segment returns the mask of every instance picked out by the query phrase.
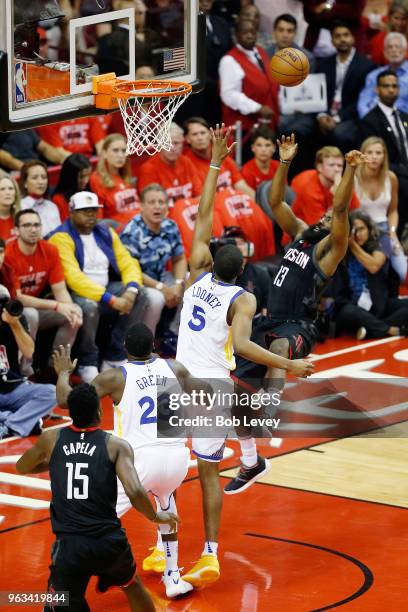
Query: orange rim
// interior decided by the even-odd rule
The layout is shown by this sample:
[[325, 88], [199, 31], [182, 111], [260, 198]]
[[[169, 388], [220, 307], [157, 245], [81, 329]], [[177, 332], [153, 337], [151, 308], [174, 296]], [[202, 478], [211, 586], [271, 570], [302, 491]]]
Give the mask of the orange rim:
[[[168, 98], [168, 97], [185, 95], [190, 93], [192, 89], [191, 85], [183, 82], [156, 80], [158, 81], [139, 80], [137, 81], [121, 81], [114, 86], [113, 91], [114, 98], [126, 99], [139, 97], [148, 98]], [[151, 88], [153, 85], [155, 89], [149, 90], [146, 91], [146, 88]], [[161, 88], [165, 88], [169, 91], [160, 91]]]

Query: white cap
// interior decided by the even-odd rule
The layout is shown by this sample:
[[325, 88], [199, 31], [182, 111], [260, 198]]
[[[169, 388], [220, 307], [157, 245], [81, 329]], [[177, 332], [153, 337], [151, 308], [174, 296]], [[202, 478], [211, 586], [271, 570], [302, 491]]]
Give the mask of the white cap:
[[91, 192], [86, 191], [82, 191], [74, 194], [70, 199], [69, 205], [70, 211], [75, 211], [83, 209], [92, 208], [102, 208], [103, 206], [99, 204], [97, 195]]

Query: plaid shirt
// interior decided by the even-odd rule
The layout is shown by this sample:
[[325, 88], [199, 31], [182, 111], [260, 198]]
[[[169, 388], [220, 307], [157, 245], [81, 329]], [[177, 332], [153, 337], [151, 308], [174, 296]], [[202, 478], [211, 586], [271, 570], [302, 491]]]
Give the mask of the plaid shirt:
[[127, 248], [133, 257], [137, 258], [144, 273], [158, 281], [162, 280], [168, 261], [185, 253], [182, 243], [180, 233], [177, 224], [172, 220], [166, 218], [161, 222], [160, 231], [158, 234], [152, 231], [144, 222], [140, 213], [130, 221], [125, 227], [120, 236], [122, 242]]

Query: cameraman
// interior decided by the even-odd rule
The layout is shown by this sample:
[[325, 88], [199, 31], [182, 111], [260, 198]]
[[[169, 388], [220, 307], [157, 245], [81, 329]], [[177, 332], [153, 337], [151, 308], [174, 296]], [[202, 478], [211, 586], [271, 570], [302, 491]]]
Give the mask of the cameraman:
[[244, 267], [235, 284], [243, 288], [255, 296], [257, 303], [256, 316], [262, 314], [266, 314], [266, 310], [269, 287], [271, 280], [266, 267], [249, 261], [254, 252], [254, 246], [252, 242], [248, 241], [244, 232], [240, 226], [227, 226], [219, 239], [213, 237], [211, 247], [213, 253], [213, 257], [217, 249], [227, 244], [232, 244], [238, 247], [242, 254], [244, 259]]
[[[34, 343], [27, 330], [26, 320], [21, 316], [22, 306], [19, 302], [10, 300], [10, 293], [4, 285], [0, 285], [0, 440], [14, 435], [27, 436], [33, 433], [41, 433], [41, 418], [49, 414], [56, 403], [55, 386], [29, 383], [20, 373], [19, 360], [19, 350], [25, 358], [31, 358], [34, 351]], [[4, 261], [5, 243], [0, 238], [0, 272]], [[20, 314], [10, 314], [9, 309], [16, 313], [20, 310]]]

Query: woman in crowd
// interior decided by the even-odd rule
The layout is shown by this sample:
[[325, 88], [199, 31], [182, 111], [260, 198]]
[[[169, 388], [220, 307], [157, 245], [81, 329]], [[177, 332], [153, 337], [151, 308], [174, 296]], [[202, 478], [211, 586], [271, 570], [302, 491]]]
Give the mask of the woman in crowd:
[[400, 278], [401, 282], [405, 282], [407, 274], [407, 260], [396, 234], [396, 229], [398, 225], [398, 180], [395, 174], [389, 170], [388, 155], [384, 141], [380, 137], [373, 136], [368, 138], [362, 143], [361, 151], [367, 155], [368, 162], [360, 166], [356, 172], [356, 192], [360, 202], [360, 209], [372, 218], [379, 231], [379, 239], [382, 250], [390, 260], [392, 266]]
[[92, 165], [88, 158], [84, 155], [80, 153], [73, 153], [65, 159], [60, 173], [59, 180], [52, 198], [59, 210], [62, 223], [69, 217], [69, 201], [72, 195], [76, 192], [90, 190], [88, 185], [92, 169]]
[[103, 217], [114, 221], [118, 232], [140, 211], [140, 203], [136, 188], [131, 182], [130, 162], [126, 154], [126, 140], [122, 134], [111, 134], [103, 141], [101, 156], [96, 169], [91, 175], [90, 180], [91, 190], [98, 195], [99, 201], [103, 207]]
[[336, 280], [341, 286], [337, 291], [336, 301], [337, 313], [336, 320], [338, 328], [349, 333], [356, 333], [356, 337], [361, 340], [366, 337], [379, 338], [387, 336], [408, 335], [408, 299], [399, 299], [396, 291], [391, 288], [388, 260], [386, 256], [382, 251], [378, 241], [379, 234], [375, 224], [368, 215], [361, 211], [356, 211], [351, 214], [351, 231], [348, 254], [338, 272]]
[[46, 197], [48, 190], [48, 175], [47, 166], [42, 162], [38, 160], [34, 160], [25, 163], [21, 169], [20, 180], [20, 187], [23, 197], [21, 201], [21, 209], [33, 209], [38, 213], [41, 219], [42, 227], [42, 236], [44, 237], [58, 227], [61, 223], [60, 214], [57, 205]]
[[14, 220], [15, 214], [20, 210], [20, 192], [17, 184], [15, 180], [6, 174], [0, 173], [0, 236], [6, 243], [15, 237], [15, 229]]

